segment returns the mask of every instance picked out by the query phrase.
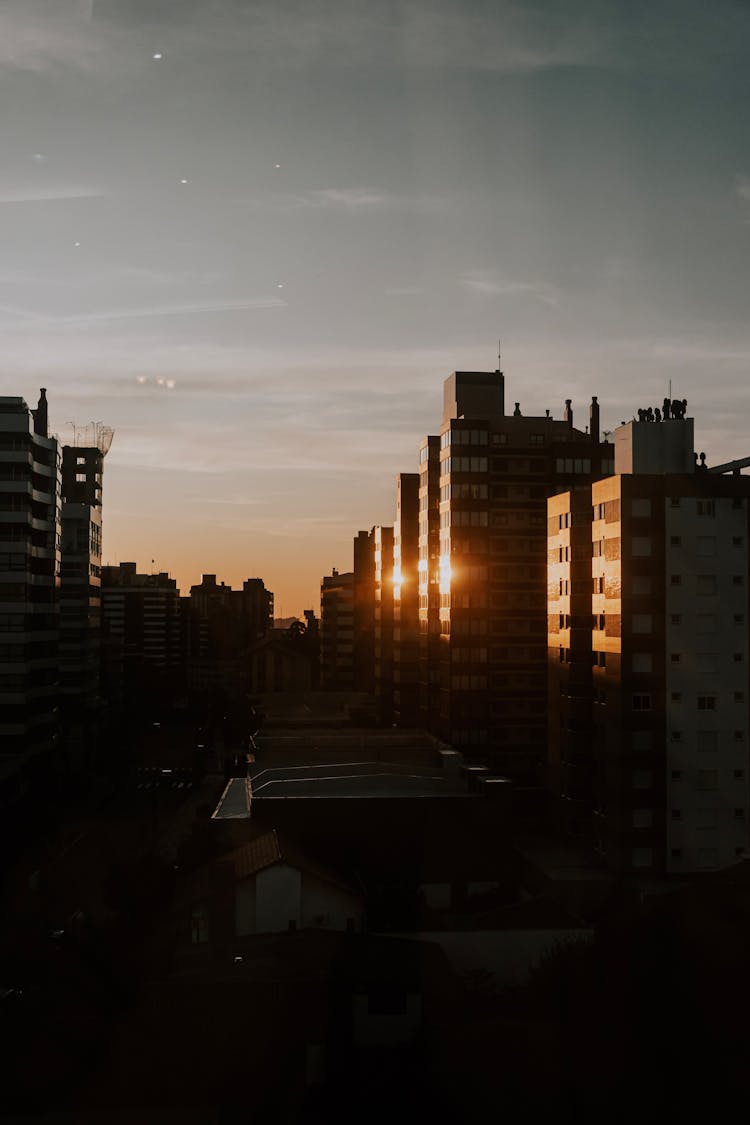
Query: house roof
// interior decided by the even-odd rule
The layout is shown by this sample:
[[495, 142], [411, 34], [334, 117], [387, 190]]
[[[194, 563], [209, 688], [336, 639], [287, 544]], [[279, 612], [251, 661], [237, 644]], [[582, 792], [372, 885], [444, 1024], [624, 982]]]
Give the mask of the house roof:
[[311, 859], [303, 852], [280, 838], [274, 829], [218, 857], [216, 864], [205, 864], [192, 873], [184, 882], [182, 892], [176, 896], [176, 905], [186, 902], [195, 902], [223, 892], [227, 885], [225, 879], [217, 876], [219, 868], [225, 872], [229, 869], [232, 884], [256, 875], [277, 863], [283, 863], [362, 899], [364, 890], [354, 882], [332, 868]]

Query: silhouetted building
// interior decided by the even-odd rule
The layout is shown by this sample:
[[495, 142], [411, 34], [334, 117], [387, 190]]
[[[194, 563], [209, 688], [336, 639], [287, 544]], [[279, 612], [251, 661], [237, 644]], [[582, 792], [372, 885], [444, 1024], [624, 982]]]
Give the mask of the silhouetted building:
[[184, 693], [186, 650], [181, 601], [175, 580], [165, 572], [149, 574], [138, 573], [135, 562], [125, 562], [115, 566], [102, 566], [102, 619], [105, 636], [113, 641], [119, 641], [122, 647], [124, 702], [137, 708], [152, 709], [171, 705], [175, 698]]
[[439, 578], [440, 536], [440, 436], [432, 435], [424, 438], [420, 444], [419, 459], [418, 596], [419, 634], [419, 664], [418, 669], [419, 707], [422, 726], [429, 727], [433, 716], [439, 714], [440, 696], [440, 601]]
[[339, 573], [334, 567], [331, 575], [323, 577], [321, 581], [320, 660], [320, 682], [323, 689], [350, 690], [354, 685], [354, 572]]
[[0, 805], [7, 807], [53, 780], [60, 765], [57, 759], [60, 732], [58, 654], [60, 557], [60, 457], [57, 439], [48, 435], [46, 393], [42, 388], [37, 409], [31, 411], [22, 397], [0, 397]]
[[376, 526], [373, 530], [374, 556], [374, 691], [379, 721], [389, 726], [393, 718], [393, 626], [394, 604], [394, 561], [393, 556], [394, 538], [393, 527]]
[[354, 607], [353, 625], [354, 629], [354, 687], [359, 691], [370, 693], [374, 692], [374, 593], [375, 585], [374, 530], [368, 531], [360, 530], [353, 541]]
[[616, 475], [549, 501], [549, 566], [550, 778], [559, 820], [566, 829], [589, 835], [606, 865], [616, 871], [643, 874], [681, 874], [728, 865], [748, 850], [748, 617], [750, 481], [736, 471], [730, 476], [694, 470], [693, 422], [682, 415], [662, 421], [635, 420], [615, 431]]
[[218, 585], [215, 574], [203, 575], [201, 584], [192, 586], [190, 594], [190, 634], [189, 685], [194, 690], [220, 688], [231, 693], [248, 690], [250, 675], [249, 650], [271, 631], [273, 623], [273, 594], [266, 589], [261, 578], [246, 579], [241, 590], [234, 590], [223, 582]]
[[419, 628], [419, 475], [415, 473], [401, 473], [397, 478], [396, 518], [394, 525], [393, 558], [393, 700], [392, 711], [393, 721], [399, 726], [418, 726], [419, 714], [419, 664], [418, 660]]
[[101, 714], [100, 675], [102, 524], [102, 478], [104, 458], [110, 447], [113, 432], [109, 428], [93, 425], [76, 431], [76, 444], [62, 449], [61, 573], [60, 594], [60, 681], [64, 742], [69, 753], [78, 760], [79, 767], [89, 762], [97, 741]]
[[[547, 415], [524, 417], [517, 402], [512, 416], [504, 413], [505, 376], [497, 372], [456, 372], [445, 381], [437, 485], [435, 481], [435, 448], [432, 439], [421, 442], [421, 492], [420, 568], [420, 616], [422, 633], [422, 698], [432, 716], [431, 729], [469, 756], [516, 778], [540, 784], [547, 743], [546, 594], [546, 498], [573, 483], [598, 478], [612, 471], [613, 446], [599, 440], [599, 405], [594, 397], [590, 413], [590, 433], [574, 428], [571, 402], [567, 399], [562, 421]], [[439, 506], [439, 550], [435, 558], [434, 527], [436, 501]], [[431, 629], [439, 629], [437, 647], [433, 646]], [[439, 599], [435, 626], [435, 592]], [[439, 705], [433, 705], [439, 688]]]

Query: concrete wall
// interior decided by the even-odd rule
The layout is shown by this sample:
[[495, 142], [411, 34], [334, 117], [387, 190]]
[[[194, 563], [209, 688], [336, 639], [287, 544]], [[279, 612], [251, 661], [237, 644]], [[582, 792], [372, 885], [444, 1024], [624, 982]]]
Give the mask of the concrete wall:
[[363, 905], [357, 897], [323, 880], [318, 879], [307, 873], [303, 873], [302, 880], [301, 918], [303, 927], [321, 928], [331, 930], [346, 931], [348, 919], [353, 919], [356, 930], [360, 931], [363, 912]]
[[290, 920], [300, 927], [301, 921], [301, 887], [302, 877], [300, 871], [281, 863], [277, 863], [255, 875], [256, 911], [256, 933], [281, 932], [288, 930]]

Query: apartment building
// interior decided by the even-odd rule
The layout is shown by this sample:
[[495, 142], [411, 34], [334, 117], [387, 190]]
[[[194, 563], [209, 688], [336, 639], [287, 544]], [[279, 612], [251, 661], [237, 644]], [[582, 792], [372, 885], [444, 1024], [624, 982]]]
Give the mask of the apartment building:
[[100, 715], [102, 517], [102, 480], [104, 459], [111, 445], [113, 431], [108, 427], [93, 425], [75, 429], [75, 444], [62, 448], [62, 468], [60, 623], [59, 643], [61, 708], [66, 747], [72, 755], [85, 758], [92, 750], [97, 738]]
[[610, 869], [627, 873], [678, 875], [726, 866], [748, 849], [748, 617], [750, 480], [728, 465], [729, 476], [697, 464], [693, 449], [693, 420], [680, 414], [649, 421], [642, 415], [615, 432], [616, 475], [549, 500], [548, 652], [550, 688], [550, 786], [559, 825], [590, 840]]
[[376, 526], [373, 530], [374, 568], [374, 692], [379, 720], [389, 726], [393, 720], [393, 636], [394, 614], [394, 527]]
[[30, 409], [22, 397], [0, 397], [0, 805], [6, 808], [23, 799], [33, 789], [39, 792], [54, 775], [60, 736], [58, 654], [60, 559], [60, 514], [61, 494], [60, 455], [57, 438], [49, 436], [46, 393], [42, 388], [36, 409]]
[[121, 646], [125, 700], [146, 706], [159, 706], [184, 693], [184, 677], [186, 641], [181, 601], [176, 582], [165, 572], [149, 574], [139, 573], [135, 562], [124, 562], [116, 566], [102, 566], [102, 619], [104, 634], [109, 643], [117, 643]]
[[[470, 757], [529, 784], [541, 784], [547, 753], [546, 553], [547, 497], [576, 484], [613, 472], [613, 446], [599, 437], [599, 405], [593, 398], [586, 431], [575, 428], [571, 399], [566, 401], [562, 420], [550, 414], [526, 416], [517, 401], [511, 414], [505, 414], [505, 378], [500, 370], [489, 372], [455, 372], [444, 383], [444, 411], [440, 430], [436, 486], [435, 443], [428, 437], [421, 444], [419, 557], [422, 700], [438, 700], [431, 724], [434, 732]], [[439, 518], [437, 558], [434, 552], [435, 504]], [[437, 629], [437, 646], [431, 647], [431, 629]]]
[[189, 633], [188, 682], [191, 689], [206, 690], [222, 687], [228, 690], [246, 691], [250, 673], [248, 654], [250, 648], [271, 631], [273, 626], [274, 598], [260, 578], [245, 579], [241, 589], [235, 590], [223, 582], [218, 583], [215, 574], [202, 575], [201, 583], [192, 586], [187, 607], [190, 618]]
[[397, 478], [396, 515], [394, 526], [393, 555], [393, 721], [399, 726], [419, 726], [419, 676], [418, 659], [419, 627], [419, 574], [418, 570], [419, 542], [419, 473], [400, 473]]
[[354, 685], [354, 572], [340, 573], [335, 567], [331, 574], [322, 578], [321, 583], [320, 662], [320, 683], [322, 689], [351, 690]]

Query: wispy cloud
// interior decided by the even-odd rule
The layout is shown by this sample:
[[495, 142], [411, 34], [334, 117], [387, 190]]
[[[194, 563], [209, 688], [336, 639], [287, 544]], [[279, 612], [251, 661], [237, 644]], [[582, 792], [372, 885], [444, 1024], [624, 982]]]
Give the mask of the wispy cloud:
[[465, 289], [487, 297], [529, 297], [546, 305], [555, 306], [559, 303], [559, 295], [557, 290], [554, 286], [547, 283], [522, 280], [513, 280], [493, 277], [477, 273], [463, 275], [460, 279], [460, 283]]
[[355, 187], [328, 187], [297, 194], [281, 193], [268, 197], [251, 199], [251, 203], [260, 209], [301, 211], [319, 209], [339, 210], [351, 213], [360, 213], [399, 208], [425, 212], [438, 210], [447, 206], [447, 201], [439, 196], [402, 194], [376, 188], [359, 186]]
[[0, 188], [0, 204], [31, 203], [86, 199], [103, 198], [105, 193], [98, 189], [86, 187], [65, 187], [61, 186], [39, 187]]
[[175, 303], [92, 311], [70, 315], [56, 316], [8, 305], [0, 305], [0, 313], [21, 321], [27, 320], [53, 327], [80, 326], [97, 323], [209, 313], [282, 308], [287, 307], [287, 302], [276, 296], [253, 297], [196, 302]]

